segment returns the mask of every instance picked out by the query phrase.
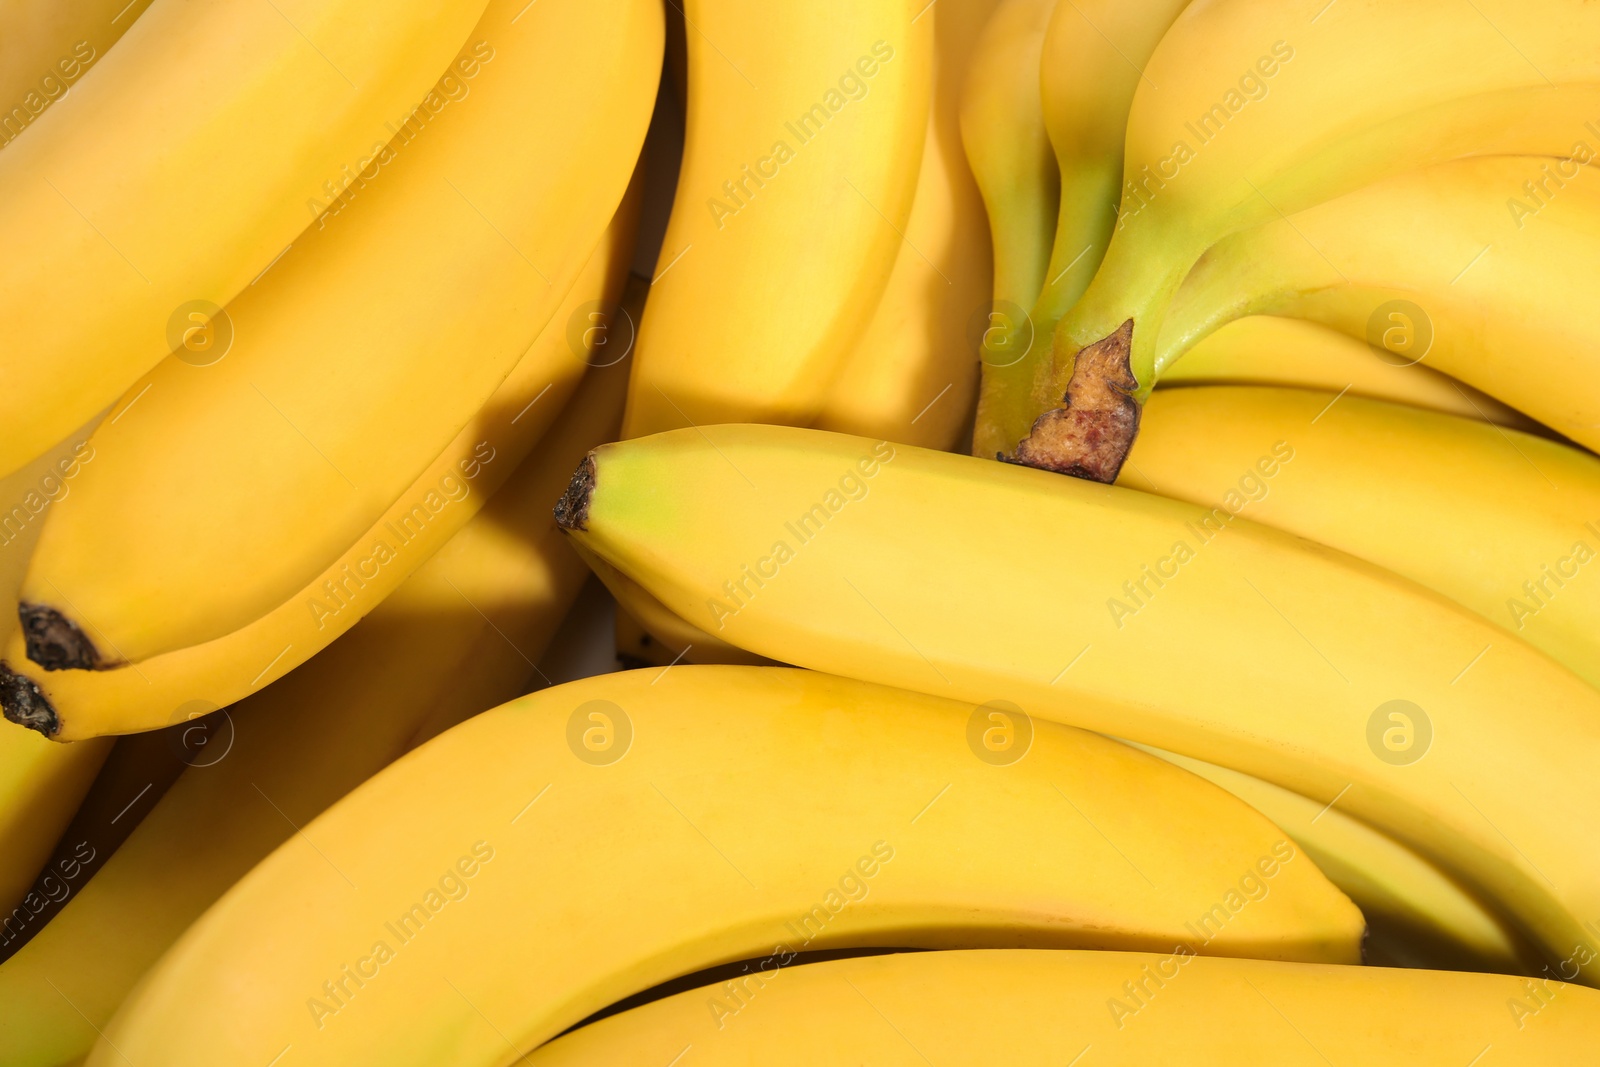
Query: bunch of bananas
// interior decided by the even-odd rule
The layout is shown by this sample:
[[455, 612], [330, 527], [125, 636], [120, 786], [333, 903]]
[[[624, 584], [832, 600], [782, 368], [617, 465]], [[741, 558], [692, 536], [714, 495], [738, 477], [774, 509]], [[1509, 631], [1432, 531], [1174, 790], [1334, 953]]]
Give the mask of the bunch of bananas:
[[0, 1067], [612, 1064], [1560, 1064], [1589, 1062], [1600, 1035], [1600, 575], [1600, 396], [1586, 385], [1585, 241], [1600, 210], [1600, 10], [1575, 0], [1301, 0], [280, 0], [257, 8], [225, 0], [0, 1], [0, 312], [0, 585], [12, 598], [1, 630]]

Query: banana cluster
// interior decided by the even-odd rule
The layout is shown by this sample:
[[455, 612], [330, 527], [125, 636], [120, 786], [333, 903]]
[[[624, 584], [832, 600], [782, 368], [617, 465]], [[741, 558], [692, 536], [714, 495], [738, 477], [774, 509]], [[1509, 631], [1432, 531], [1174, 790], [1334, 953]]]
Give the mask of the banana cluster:
[[1338, 0], [683, 0], [284, 0], [255, 7], [216, 0], [0, 1], [0, 416], [0, 696], [0, 1067], [613, 1064], [1581, 1064], [1600, 1042], [1600, 491], [1600, 392], [1588, 389], [1600, 196], [1600, 10], [1578, 0]]

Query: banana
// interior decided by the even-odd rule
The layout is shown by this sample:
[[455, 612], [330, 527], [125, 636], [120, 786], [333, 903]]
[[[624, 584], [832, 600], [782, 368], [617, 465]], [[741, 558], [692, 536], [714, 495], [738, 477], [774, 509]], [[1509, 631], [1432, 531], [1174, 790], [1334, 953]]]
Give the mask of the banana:
[[1060, 184], [1039, 99], [1040, 50], [1057, 0], [1002, 0], [980, 33], [960, 102], [960, 129], [967, 156], [988, 213], [993, 249], [995, 308], [1008, 304], [1027, 309], [1045, 283]]
[[243, 879], [174, 946], [121, 1009], [88, 1063], [157, 1058], [166, 1065], [267, 1062], [288, 1044], [305, 1064], [506, 1064], [611, 1002], [712, 963], [838, 947], [1095, 946], [1356, 962], [1363, 924], [1358, 911], [1262, 817], [1226, 793], [1153, 757], [1089, 733], [1039, 722], [1023, 741], [1008, 713], [790, 669], [692, 665], [601, 676], [541, 691], [461, 724], [353, 793], [304, 830], [316, 849], [285, 846]]
[[1039, 86], [1041, 109], [1060, 176], [1060, 200], [1047, 280], [1033, 307], [1033, 326], [1041, 344], [1048, 344], [1057, 323], [1088, 287], [1112, 238], [1122, 194], [1124, 145], [1130, 107], [1155, 48], [1190, 0], [1154, 0], [1136, 5], [1113, 0], [1078, 0], [1057, 5], [1044, 38]]
[[152, 0], [86, 0], [72, 4], [42, 3], [32, 0], [0, 0], [0, 148], [12, 142], [87, 72], [137, 19]]
[[[140, 384], [94, 439], [103, 460], [47, 525], [22, 592], [30, 658], [45, 668], [111, 668], [203, 644], [237, 631], [287, 601], [363, 537], [482, 407], [559, 307], [623, 196], [649, 117], [658, 79], [663, 30], [659, 5], [646, 0], [527, 7], [526, 0], [496, 0], [437, 90], [448, 106], [421, 131], [405, 131], [387, 148], [395, 158], [321, 220], [324, 224], [225, 311], [235, 342], [213, 366], [195, 367], [195, 353], [177, 351]], [[584, 367], [564, 346], [551, 346], [545, 374], [569, 388]], [[608, 45], [595, 55], [578, 46], [603, 37]]]
[[25, 896], [29, 909], [11, 916], [19, 922], [0, 931], [0, 964], [16, 953], [33, 935], [50, 923], [77, 891], [98, 872], [164, 794], [184, 768], [184, 733], [191, 725], [182, 722], [163, 729], [117, 738], [109, 751], [68, 824], [63, 829]]
[[[1051, 1067], [1080, 1060], [1105, 1067], [1143, 1067], [1155, 1063], [1226, 1067], [1246, 1062], [1309, 1067], [1357, 1063], [1374, 1067], [1458, 1067], [1491, 1054], [1493, 1064], [1534, 1066], [1586, 1060], [1600, 1019], [1600, 994], [1580, 987], [1501, 976], [1199, 958], [1143, 953], [1018, 950], [894, 954], [827, 961], [690, 990], [581, 1027], [527, 1056], [529, 1067], [573, 1067], [595, 1063], [666, 1064], [692, 1047], [692, 1063], [712, 1067], [852, 1064]], [[737, 1023], [721, 1019], [717, 1007], [740, 1005]]]
[[[0, 698], [8, 718], [62, 740], [154, 729], [187, 716], [199, 702], [210, 708], [230, 705], [316, 654], [368, 612], [467, 522], [534, 446], [576, 384], [570, 367], [604, 359], [584, 347], [604, 336], [591, 325], [590, 310], [605, 306], [606, 294], [619, 291], [635, 244], [638, 190], [630, 194], [555, 315], [488, 402], [377, 523], [304, 588], [266, 614], [223, 637], [113, 670], [20, 671], [28, 651], [20, 634], [10, 637], [0, 669]], [[658, 11], [648, 0], [638, 0], [639, 10]], [[532, 8], [518, 28], [534, 17]]]
[[883, 437], [925, 447], [955, 449], [968, 425], [978, 382], [978, 363], [968, 327], [975, 313], [982, 311], [991, 289], [992, 267], [984, 205], [961, 146], [960, 95], [981, 31], [998, 0], [944, 0], [921, 16], [934, 22], [935, 47], [933, 95], [917, 187], [901, 245], [882, 298], [831, 386], [827, 400], [814, 424], [825, 429]]
[[[1233, 768], [1307, 796], [1342, 797], [1343, 810], [1415, 849], [1510, 916], [1558, 964], [1576, 960], [1586, 982], [1600, 981], [1600, 856], [1573, 834], [1600, 814], [1600, 787], [1586, 769], [1600, 754], [1600, 691], [1482, 617], [1371, 564], [1212, 508], [972, 458], [815, 431], [726, 425], [604, 446], [584, 462], [557, 513], [579, 544], [645, 588], [671, 611], [750, 651], [826, 672], [972, 701], [1009, 700], [1033, 717], [1058, 719]], [[1263, 463], [1283, 462], [1269, 441]]]
[[1206, 249], [1233, 231], [1292, 213], [1391, 175], [1466, 155], [1565, 153], [1600, 109], [1600, 9], [1577, 0], [1555, 0], [1533, 21], [1511, 0], [1459, 5], [1410, 0], [1328, 5], [1322, 0], [1269, 4], [1242, 0], [1188, 6], [1155, 49], [1129, 113], [1122, 200], [1115, 234], [1094, 280], [1057, 328], [1052, 353], [1039, 352], [1032, 411], [1020, 409], [997, 420], [996, 435], [1019, 444], [1013, 455], [1019, 462], [1110, 481], [1137, 431], [1139, 407], [1154, 382], [1158, 336], [1170, 297]]
[[673, 427], [739, 418], [809, 424], [823, 407], [839, 365], [867, 325], [899, 254], [918, 176], [932, 92], [933, 26], [912, 0], [790, 0], [753, 6], [740, 0], [690, 0], [683, 8], [688, 25], [686, 142], [675, 198], [638, 341], [624, 434], [634, 436]]
[[1569, 445], [1470, 420], [1354, 397], [1300, 390], [1217, 387], [1163, 391], [1150, 401], [1146, 426], [1121, 480], [1126, 486], [1226, 509], [1371, 562], [1438, 592], [1541, 650], [1600, 689], [1600, 578], [1586, 575], [1587, 563], [1600, 555], [1600, 458]]
[[[32, 887], [111, 750], [111, 739], [98, 739], [72, 745], [55, 745], [30, 731], [0, 729], [0, 957], [28, 933], [48, 906], [48, 898], [32, 893]], [[45, 514], [71, 493], [85, 466], [94, 462], [94, 453], [88, 442], [92, 421], [11, 475], [0, 479], [0, 591], [12, 595], [19, 586]], [[0, 640], [10, 637], [18, 622], [10, 613], [0, 613]]]
[[1395, 948], [1419, 945], [1427, 947], [1427, 966], [1535, 975], [1539, 967], [1538, 956], [1512, 928], [1430, 861], [1338, 809], [1335, 803], [1321, 803], [1236, 771], [1147, 746], [1136, 745], [1224, 788], [1272, 820], [1360, 907], [1370, 926], [1364, 957], [1369, 963], [1396, 954]]
[[1105, 0], [1053, 4], [1038, 57], [1039, 83], [1023, 119], [1025, 144], [1034, 145], [1038, 114], [1048, 136], [1058, 195], [1048, 267], [1032, 291], [1031, 311], [1019, 337], [1006, 337], [1008, 352], [986, 354], [973, 454], [990, 458], [1001, 454], [1013, 443], [994, 432], [1011, 409], [1031, 410], [1034, 373], [1041, 354], [1048, 352], [1056, 323], [1084, 292], [1103, 258], [1117, 214], [1121, 192], [1124, 138], [1129, 108], [1152, 51], [1188, 0], [1154, 0], [1136, 5]]
[[1442, 373], [1338, 331], [1307, 320], [1253, 314], [1233, 321], [1206, 335], [1162, 371], [1156, 387], [1208, 385], [1264, 385], [1306, 388], [1394, 402], [1537, 433], [1549, 433], [1539, 424], [1484, 393]]
[[104, 407], [173, 349], [191, 322], [238, 295], [310, 223], [306, 206], [362, 169], [390, 139], [384, 120], [403, 120], [438, 78], [485, 7], [485, 0], [344, 0], [253, 5], [156, 0], [101, 60], [0, 154], [0, 320], [7, 322], [8, 354], [0, 364], [0, 416], [7, 428], [0, 450], [0, 472], [10, 472]]
[[7, 1067], [54, 1067], [86, 1053], [130, 989], [193, 920], [275, 847], [315, 854], [316, 838], [290, 839], [320, 812], [418, 742], [537, 683], [536, 662], [588, 574], [552, 524], [545, 504], [586, 449], [619, 429], [628, 368], [620, 364], [591, 370], [558, 420], [494, 499], [362, 623], [309, 664], [202, 725], [210, 743], [186, 745], [189, 768], [92, 881], [75, 889], [59, 916], [0, 970], [0, 1031], [7, 1033]]
[[1600, 158], [1600, 136], [1580, 129], [1567, 158], [1504, 157], [1461, 160], [1400, 176], [1218, 242], [1183, 284], [1161, 337], [1158, 371], [1174, 365], [1188, 347], [1237, 315], [1261, 312], [1311, 319], [1367, 340], [1398, 362], [1420, 362], [1477, 387], [1589, 448], [1600, 447], [1600, 383], [1586, 354], [1600, 335], [1600, 321], [1582, 281], [1600, 267], [1600, 181], [1582, 161]]

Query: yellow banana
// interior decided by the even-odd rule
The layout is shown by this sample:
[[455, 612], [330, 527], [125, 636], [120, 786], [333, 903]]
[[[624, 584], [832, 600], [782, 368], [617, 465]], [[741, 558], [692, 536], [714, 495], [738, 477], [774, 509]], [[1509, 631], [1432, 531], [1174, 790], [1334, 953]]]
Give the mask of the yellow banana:
[[821, 428], [883, 437], [925, 447], [955, 449], [968, 425], [978, 381], [978, 362], [969, 324], [983, 310], [991, 288], [992, 265], [984, 205], [962, 149], [959, 108], [962, 88], [981, 30], [998, 0], [944, 0], [921, 17], [933, 20], [936, 46], [932, 103], [918, 181], [904, 237], [882, 297], [841, 368], [815, 424]]
[[[622, 0], [528, 8], [526, 1], [496, 0], [438, 89], [448, 106], [422, 130], [406, 130], [386, 149], [394, 158], [321, 220], [323, 224], [229, 308], [201, 368], [190, 351], [178, 351], [146, 378], [94, 438], [102, 460], [46, 527], [21, 595], [31, 660], [46, 668], [114, 668], [232, 634], [293, 596], [365, 535], [490, 398], [561, 304], [622, 197], [651, 112], [662, 46], [661, 8], [651, 0]], [[584, 366], [565, 346], [549, 346], [546, 381], [573, 383]], [[236, 337], [231, 350], [219, 351], [228, 330]]]
[[[675, 612], [737, 646], [817, 670], [973, 701], [1010, 700], [1029, 714], [1111, 733], [1236, 769], [1308, 796], [1343, 796], [1343, 809], [1418, 851], [1509, 915], [1558, 964], [1576, 960], [1587, 982], [1600, 981], [1600, 855], [1582, 842], [1580, 828], [1600, 815], [1600, 788], [1586, 769], [1600, 754], [1600, 693], [1543, 654], [1481, 617], [1378, 567], [1213, 508], [962, 456], [832, 434], [770, 426], [727, 426], [669, 433], [600, 448], [579, 470], [557, 513], [584, 549], [617, 568]], [[1261, 464], [1283, 463], [1268, 441]]]
[[1600, 688], [1600, 574], [1587, 575], [1588, 563], [1600, 556], [1600, 458], [1569, 445], [1470, 420], [1375, 401], [1302, 390], [1218, 387], [1163, 391], [1149, 403], [1146, 428], [1120, 481], [1127, 486], [1228, 510], [1359, 557], [1438, 592], [1541, 650]]
[[1020, 443], [1013, 455], [1023, 463], [1110, 481], [1137, 431], [1138, 411], [1156, 376], [1157, 343], [1168, 302], [1200, 255], [1227, 233], [1289, 214], [1385, 177], [1476, 153], [1565, 153], [1600, 109], [1600, 8], [1574, 0], [1556, 0], [1532, 20], [1511, 0], [1459, 4], [1420, 0], [1368, 0], [1330, 5], [1321, 0], [1266, 4], [1248, 0], [1222, 0], [1185, 8], [1151, 56], [1129, 112], [1122, 201], [1115, 234], [1092, 284], [1057, 328], [1052, 354], [1040, 353], [1032, 408], [997, 421], [999, 437]]
[[469, 520], [534, 446], [576, 384], [571, 367], [614, 357], [592, 357], [583, 345], [598, 340], [586, 311], [603, 305], [607, 293], [619, 291], [635, 244], [638, 195], [629, 196], [549, 324], [485, 405], [380, 520], [303, 589], [267, 613], [225, 636], [116, 669], [40, 671], [22, 667], [27, 652], [21, 635], [12, 635], [0, 667], [0, 695], [7, 717], [63, 740], [152, 729], [185, 717], [198, 701], [212, 708], [232, 704], [316, 654], [368, 612]]
[[1038, 95], [1041, 48], [1057, 0], [1002, 0], [982, 30], [968, 71], [960, 105], [960, 128], [967, 156], [987, 210], [993, 246], [994, 305], [1029, 309], [1045, 282], [1059, 191], [1059, 180]]
[[75, 3], [41, 3], [36, 0], [0, 0], [0, 148], [10, 143], [84, 75], [138, 18], [152, 0], [85, 0]]
[[[110, 751], [111, 739], [97, 739], [74, 745], [54, 745], [33, 732], [6, 728], [0, 731], [0, 957], [29, 933], [48, 906], [48, 898], [29, 892]], [[92, 423], [7, 477], [0, 478], [0, 591], [12, 595], [20, 584], [44, 516], [73, 489], [85, 466], [95, 459], [88, 441]], [[11, 637], [18, 624], [13, 614], [0, 611], [0, 640]]]
[[1155, 0], [1132, 4], [1114, 0], [1076, 0], [1058, 4], [1048, 26], [1041, 57], [1040, 94], [1043, 118], [1060, 175], [1060, 205], [1046, 282], [1033, 308], [1034, 328], [1041, 344], [1048, 345], [1055, 326], [1088, 287], [1110, 243], [1122, 195], [1124, 146], [1130, 108], [1155, 48], [1190, 0]]
[[1039, 56], [1039, 82], [1026, 114], [1026, 144], [1035, 143], [1035, 113], [1048, 135], [1058, 191], [1048, 265], [1032, 292], [1035, 299], [1012, 313], [1031, 308], [1027, 320], [1005, 337], [1005, 351], [985, 353], [979, 416], [976, 421], [973, 454], [990, 458], [1002, 454], [1013, 444], [995, 431], [1012, 408], [1030, 409], [1035, 368], [1050, 346], [1055, 324], [1087, 288], [1109, 244], [1121, 193], [1124, 138], [1130, 103], [1157, 42], [1189, 0], [1153, 0], [1135, 5], [1109, 0], [1076, 0], [1052, 5]]
[[1211, 250], [1180, 289], [1161, 339], [1158, 370], [1174, 365], [1189, 346], [1232, 317], [1257, 311], [1311, 319], [1367, 340], [1400, 362], [1414, 361], [1459, 378], [1591, 448], [1600, 446], [1600, 385], [1587, 356], [1600, 327], [1583, 281], [1600, 266], [1600, 181], [1581, 160], [1600, 159], [1600, 136], [1580, 128], [1568, 158], [1496, 157], [1461, 160], [1390, 179], [1267, 225], [1231, 236]]
[[1163, 370], [1156, 386], [1264, 385], [1306, 388], [1390, 401], [1533, 432], [1547, 432], [1539, 424], [1482, 392], [1429, 367], [1389, 353], [1336, 330], [1306, 320], [1264, 315], [1252, 315], [1231, 321], [1205, 337]]
[[288, 1044], [301, 1064], [508, 1064], [601, 1007], [662, 981], [713, 964], [770, 954], [773, 963], [803, 949], [1014, 945], [1124, 947], [1355, 962], [1363, 923], [1356, 909], [1264, 819], [1223, 791], [1127, 746], [1072, 728], [1031, 723], [1026, 745], [1004, 709], [982, 708], [785, 668], [690, 666], [600, 676], [546, 690], [474, 718], [411, 754], [304, 829], [314, 849], [286, 845], [241, 881], [180, 939], [124, 1005], [88, 1063], [157, 1057], [166, 1065], [268, 1061]]
[[188, 724], [180, 723], [166, 728], [116, 739], [69, 822], [60, 833], [46, 862], [40, 867], [26, 897], [27, 911], [12, 913], [16, 923], [0, 931], [0, 963], [11, 957], [51, 921], [129, 836], [184, 769], [183, 734]]
[[1272, 820], [1360, 907], [1370, 926], [1365, 955], [1368, 962], [1382, 963], [1384, 957], [1395, 955], [1395, 947], [1426, 946], [1427, 965], [1520, 974], [1538, 973], [1538, 954], [1510, 927], [1429, 860], [1343, 812], [1334, 803], [1319, 802], [1240, 772], [1147, 746], [1138, 746], [1226, 789]]
[[8, 355], [0, 365], [0, 416], [7, 428], [0, 454], [0, 472], [10, 472], [100, 410], [178, 344], [194, 314], [226, 303], [245, 288], [311, 222], [306, 206], [366, 166], [390, 138], [385, 120], [402, 120], [422, 101], [485, 7], [485, 0], [332, 1], [290, 0], [261, 5], [155, 0], [117, 44], [0, 155], [0, 247], [0, 316], [8, 325]]
[[[1600, 1019], [1600, 994], [1580, 987], [1501, 976], [1181, 957], [1147, 953], [1013, 950], [891, 954], [829, 961], [693, 989], [587, 1025], [527, 1056], [529, 1067], [669, 1063], [675, 1055], [705, 1067], [895, 1065], [1058, 1067], [1076, 1060], [1105, 1067], [1144, 1067], [1156, 1063], [1227, 1067], [1250, 1062], [1295, 1067], [1361, 1064], [1376, 1067], [1457, 1067], [1474, 1061], [1533, 1067], [1586, 1060]], [[730, 1002], [751, 1007], [734, 1022], [722, 1022], [716, 1007]]]
[[8, 1035], [4, 1060], [8, 1067], [56, 1067], [86, 1053], [130, 989], [193, 920], [275, 847], [316, 856], [317, 838], [295, 837], [317, 814], [419, 741], [538, 683], [535, 664], [588, 574], [554, 529], [545, 503], [586, 449], [618, 431], [628, 370], [621, 364], [592, 370], [540, 445], [487, 506], [351, 633], [295, 673], [204, 723], [208, 744], [187, 746], [191, 766], [90, 883], [76, 887], [62, 912], [18, 955], [0, 966], [0, 1029]]
[[740, 0], [687, 0], [688, 90], [686, 139], [675, 199], [638, 341], [624, 434], [632, 436], [677, 426], [745, 418], [807, 424], [820, 412], [837, 369], [871, 317], [899, 253], [917, 182], [932, 89], [933, 27], [913, 0], [790, 0], [753, 6]]

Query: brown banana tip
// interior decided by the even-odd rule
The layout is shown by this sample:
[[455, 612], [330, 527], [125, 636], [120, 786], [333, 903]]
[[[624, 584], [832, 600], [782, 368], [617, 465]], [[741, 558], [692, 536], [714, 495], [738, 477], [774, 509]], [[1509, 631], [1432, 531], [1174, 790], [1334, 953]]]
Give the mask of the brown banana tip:
[[1131, 368], [1131, 347], [1134, 324], [1131, 318], [1110, 335], [1079, 350], [1061, 407], [1043, 413], [1010, 456], [1001, 457], [1006, 461], [1109, 484], [1115, 481], [1138, 433], [1142, 409], [1132, 394], [1139, 386]]
[[30, 679], [11, 670], [8, 664], [0, 660], [0, 709], [9, 721], [37, 731], [51, 738], [60, 731], [60, 718], [39, 687]]
[[589, 511], [596, 480], [596, 469], [594, 453], [590, 452], [580, 463], [565, 491], [554, 507], [554, 516], [558, 526], [567, 531], [586, 531]]
[[110, 665], [105, 663], [92, 642], [79, 626], [54, 607], [23, 602], [19, 605], [18, 612], [29, 660], [47, 670], [85, 669], [90, 670], [103, 669]]

